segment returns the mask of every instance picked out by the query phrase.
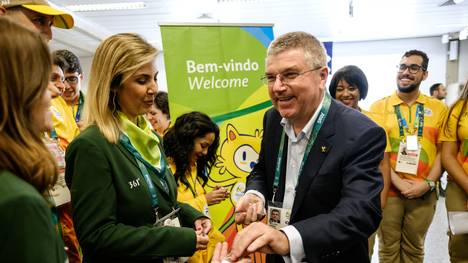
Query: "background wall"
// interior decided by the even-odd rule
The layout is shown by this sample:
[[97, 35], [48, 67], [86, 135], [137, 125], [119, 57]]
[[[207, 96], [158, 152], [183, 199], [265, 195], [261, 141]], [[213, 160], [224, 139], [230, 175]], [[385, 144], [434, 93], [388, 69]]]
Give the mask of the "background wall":
[[[396, 84], [396, 66], [404, 52], [411, 49], [418, 49], [427, 53], [429, 57], [429, 76], [421, 85], [421, 91], [429, 95], [429, 87], [434, 83], [438, 82], [445, 83], [446, 76], [447, 44], [441, 44], [441, 37], [427, 37], [423, 38], [419, 38], [357, 42], [348, 42], [334, 43], [333, 52], [333, 72], [346, 65], [353, 64], [359, 66], [365, 73], [369, 82], [369, 92], [366, 100], [360, 102], [362, 109], [368, 109], [373, 102], [383, 97], [391, 94], [397, 89]], [[468, 40], [460, 41], [459, 56], [459, 79], [460, 83], [464, 83], [468, 78]], [[164, 68], [163, 53], [161, 52], [156, 61], [159, 72], [158, 78], [159, 90], [167, 91], [167, 87]], [[83, 90], [86, 90], [92, 61], [92, 57], [81, 57], [80, 60], [83, 68], [84, 76]], [[455, 92], [453, 89], [448, 92]]]

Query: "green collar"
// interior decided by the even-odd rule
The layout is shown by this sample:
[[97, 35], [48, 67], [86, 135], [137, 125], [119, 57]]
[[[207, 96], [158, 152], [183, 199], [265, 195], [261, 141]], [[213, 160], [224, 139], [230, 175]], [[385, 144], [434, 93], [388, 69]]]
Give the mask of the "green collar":
[[160, 168], [160, 162], [161, 154], [158, 146], [160, 142], [159, 138], [154, 134], [148, 122], [142, 115], [137, 117], [137, 122], [138, 126], [131, 122], [125, 114], [119, 111], [118, 114], [123, 133], [127, 135], [131, 143], [144, 159], [151, 164], [156, 167]]

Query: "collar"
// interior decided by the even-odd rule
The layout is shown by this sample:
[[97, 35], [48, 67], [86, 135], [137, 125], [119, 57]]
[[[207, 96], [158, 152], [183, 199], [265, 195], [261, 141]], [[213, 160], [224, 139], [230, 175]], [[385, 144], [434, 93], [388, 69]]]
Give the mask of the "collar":
[[[397, 90], [391, 97], [390, 95], [390, 104], [393, 106], [401, 104], [406, 104], [399, 98]], [[426, 104], [428, 100], [428, 96], [423, 94], [419, 91], [418, 97], [415, 102], [421, 104]]]
[[123, 113], [119, 111], [118, 114], [123, 134], [127, 135], [132, 145], [141, 155], [144, 159], [154, 166], [159, 167], [161, 155], [158, 146], [160, 142], [159, 138], [152, 132], [151, 126], [146, 119], [142, 116], [137, 116], [137, 121], [138, 125], [136, 125], [128, 119], [128, 117]]
[[323, 106], [324, 98], [325, 98], [325, 94], [323, 94], [321, 101], [310, 120], [307, 123], [300, 133], [296, 136], [294, 132], [293, 126], [291, 122], [288, 119], [284, 118], [281, 119], [281, 124], [284, 128], [284, 131], [288, 137], [289, 137], [292, 142], [296, 142], [301, 139], [305, 137], [309, 141], [313, 125], [315, 122]]

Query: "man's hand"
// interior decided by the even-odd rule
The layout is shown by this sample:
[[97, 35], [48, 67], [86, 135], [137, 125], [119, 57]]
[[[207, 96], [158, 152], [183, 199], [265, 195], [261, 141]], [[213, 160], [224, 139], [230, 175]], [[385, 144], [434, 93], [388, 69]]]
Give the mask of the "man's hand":
[[204, 217], [197, 219], [194, 223], [195, 229], [196, 231], [204, 234], [207, 235], [211, 229], [212, 226], [211, 221], [210, 219], [206, 217]]
[[286, 255], [290, 253], [289, 241], [286, 234], [263, 223], [257, 222], [249, 225], [238, 233], [234, 241], [229, 258], [231, 262], [239, 259], [248, 254], [255, 252], [260, 252], [272, 254]]
[[424, 181], [412, 181], [405, 179], [403, 181], [410, 182], [411, 186], [406, 190], [401, 192], [402, 195], [409, 199], [412, 199], [417, 198], [423, 195], [428, 191], [430, 190], [430, 188], [428, 184]]
[[240, 224], [248, 225], [252, 223], [262, 219], [266, 213], [265, 211], [264, 204], [261, 198], [254, 194], [245, 194], [237, 203], [235, 210], [236, 213], [235, 218], [235, 223]]
[[[212, 263], [220, 263], [228, 261], [230, 262], [231, 261], [227, 260], [228, 250], [228, 243], [226, 242], [222, 243], [220, 243], [216, 244], [216, 245], [213, 256], [211, 262]], [[236, 261], [236, 263], [247, 263], [251, 262], [250, 258], [243, 258], [240, 260]]]

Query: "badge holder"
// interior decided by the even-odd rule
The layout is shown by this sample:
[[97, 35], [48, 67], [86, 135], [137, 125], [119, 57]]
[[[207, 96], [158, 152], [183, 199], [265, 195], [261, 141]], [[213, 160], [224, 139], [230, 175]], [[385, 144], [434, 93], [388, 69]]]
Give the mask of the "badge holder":
[[56, 184], [49, 190], [50, 195], [53, 199], [56, 206], [58, 207], [71, 201], [71, 196], [70, 191], [66, 184], [65, 177], [65, 153], [58, 145], [58, 141], [50, 139], [46, 139], [45, 143], [47, 147], [52, 154], [55, 158], [57, 164], [58, 170], [58, 175]]
[[421, 151], [421, 146], [419, 145], [417, 136], [413, 135], [408, 135], [406, 138], [406, 142], [402, 141], [400, 143], [398, 154], [396, 162], [395, 171], [409, 174], [416, 175], [419, 163], [419, 159]]
[[[164, 226], [177, 227], [181, 227], [180, 222], [177, 215], [181, 208], [177, 208], [172, 211], [166, 215], [160, 218], [156, 217], [156, 222], [152, 225], [157, 226]], [[163, 259], [163, 263], [181, 263], [186, 262], [188, 261], [188, 257], [167, 257]]]
[[275, 202], [270, 201], [268, 202], [267, 221], [268, 225], [277, 230], [279, 230], [284, 227], [285, 227], [290, 224], [289, 223], [291, 214], [291, 209], [283, 208], [283, 203], [281, 202]]

